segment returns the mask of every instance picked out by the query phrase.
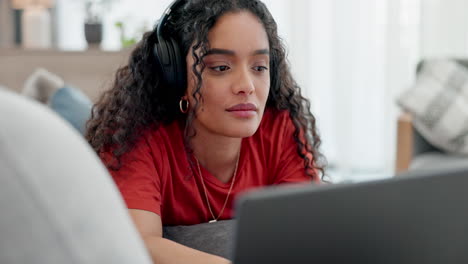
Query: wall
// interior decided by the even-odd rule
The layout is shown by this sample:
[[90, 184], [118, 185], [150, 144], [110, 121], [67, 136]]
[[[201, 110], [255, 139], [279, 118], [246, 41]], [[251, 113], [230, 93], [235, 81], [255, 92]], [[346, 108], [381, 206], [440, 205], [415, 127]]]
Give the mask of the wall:
[[421, 8], [421, 53], [422, 57], [440, 57], [444, 56], [459, 57], [468, 55], [468, 17], [467, 13], [468, 7], [468, 1], [464, 0], [423, 0]]

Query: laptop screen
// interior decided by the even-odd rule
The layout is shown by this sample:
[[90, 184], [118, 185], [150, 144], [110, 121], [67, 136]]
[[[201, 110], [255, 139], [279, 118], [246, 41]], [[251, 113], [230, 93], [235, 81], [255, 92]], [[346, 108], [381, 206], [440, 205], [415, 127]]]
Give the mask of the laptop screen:
[[302, 186], [275, 187], [249, 193], [241, 197], [236, 204], [237, 217], [233, 255], [234, 264], [263, 263], [397, 263], [468, 263], [468, 169], [458, 169], [453, 171], [422, 172], [385, 180], [344, 185]]

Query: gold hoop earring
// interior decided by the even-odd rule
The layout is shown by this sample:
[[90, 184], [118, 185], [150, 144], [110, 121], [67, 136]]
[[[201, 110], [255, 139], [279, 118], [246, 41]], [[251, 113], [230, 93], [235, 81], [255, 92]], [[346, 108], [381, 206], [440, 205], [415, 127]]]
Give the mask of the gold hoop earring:
[[[182, 98], [179, 102], [179, 107], [181, 112], [185, 114], [186, 113], [188, 112], [189, 108], [190, 105], [188, 100]], [[184, 105], [184, 101], [185, 103], [185, 108]]]

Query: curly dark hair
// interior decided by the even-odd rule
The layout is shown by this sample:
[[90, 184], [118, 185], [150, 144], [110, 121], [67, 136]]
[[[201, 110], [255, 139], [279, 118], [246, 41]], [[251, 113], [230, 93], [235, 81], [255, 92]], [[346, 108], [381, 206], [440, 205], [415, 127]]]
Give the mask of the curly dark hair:
[[197, 79], [196, 89], [193, 94], [196, 103], [187, 116], [179, 111], [179, 101], [184, 94], [186, 88], [167, 87], [163, 81], [153, 55], [153, 47], [156, 40], [155, 30], [146, 33], [131, 54], [127, 65], [117, 70], [111, 89], [105, 92], [93, 107], [91, 119], [87, 123], [86, 138], [97, 153], [112, 149], [112, 154], [118, 165], [112, 169], [120, 168], [120, 157], [132, 148], [136, 140], [145, 129], [177, 121], [185, 121], [185, 141], [191, 136], [189, 130], [201, 97], [202, 73], [204, 69], [203, 58], [209, 49], [208, 33], [220, 17], [229, 12], [247, 11], [255, 15], [265, 28], [268, 37], [270, 57], [270, 90], [267, 101], [266, 108], [288, 111], [295, 127], [294, 138], [297, 144], [297, 153], [303, 158], [306, 173], [312, 177], [319, 173], [324, 177], [325, 160], [319, 149], [322, 142], [317, 131], [315, 118], [310, 111], [310, 102], [302, 96], [300, 88], [292, 76], [286, 58], [284, 45], [277, 32], [277, 25], [267, 8], [262, 2], [255, 0], [189, 0], [171, 13], [171, 18], [165, 26], [179, 44], [182, 54], [186, 57], [191, 48], [195, 64], [191, 67]]

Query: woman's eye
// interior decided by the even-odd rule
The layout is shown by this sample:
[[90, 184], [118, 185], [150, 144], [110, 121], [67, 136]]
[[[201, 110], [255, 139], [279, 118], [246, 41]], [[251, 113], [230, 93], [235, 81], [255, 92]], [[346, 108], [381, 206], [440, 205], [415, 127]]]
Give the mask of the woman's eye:
[[226, 71], [230, 69], [229, 66], [223, 65], [221, 66], [210, 67], [212, 68], [210, 69], [221, 72]]
[[256, 66], [252, 68], [256, 71], [262, 72], [260, 71], [266, 71], [269, 69], [267, 67], [263, 66]]

